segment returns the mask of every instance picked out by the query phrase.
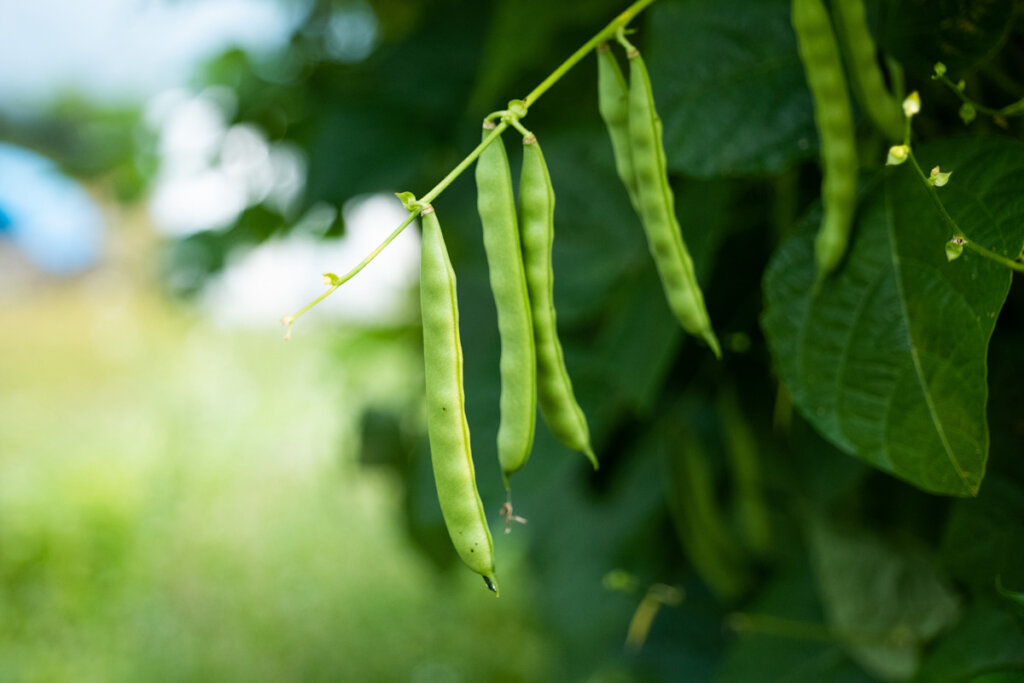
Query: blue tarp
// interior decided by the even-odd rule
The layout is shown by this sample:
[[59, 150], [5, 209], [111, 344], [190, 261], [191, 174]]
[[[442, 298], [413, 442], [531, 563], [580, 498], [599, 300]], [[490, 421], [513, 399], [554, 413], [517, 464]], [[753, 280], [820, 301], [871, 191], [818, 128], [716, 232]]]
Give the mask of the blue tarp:
[[73, 275], [98, 262], [104, 246], [105, 220], [96, 203], [78, 183], [63, 174], [54, 162], [33, 152], [0, 142], [0, 239], [12, 241], [32, 262], [47, 272], [58, 275]]

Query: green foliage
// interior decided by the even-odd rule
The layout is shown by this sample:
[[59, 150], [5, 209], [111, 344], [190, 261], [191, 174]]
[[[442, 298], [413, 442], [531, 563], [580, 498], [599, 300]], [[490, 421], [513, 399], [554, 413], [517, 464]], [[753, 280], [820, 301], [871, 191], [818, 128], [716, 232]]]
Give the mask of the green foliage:
[[[275, 334], [213, 330], [152, 296], [141, 297], [93, 282], [67, 288], [71, 297], [0, 309], [0, 322], [20, 330], [0, 341], [0, 411], [0, 625], [0, 679], [13, 682], [254, 681], [391, 681], [455, 677], [512, 682], [543, 679], [554, 656], [530, 607], [529, 577], [520, 575], [515, 593], [487, 603], [477, 601], [479, 585], [462, 583], [462, 572], [440, 571], [408, 544], [396, 479], [357, 464], [359, 415], [371, 405], [379, 412], [419, 401], [419, 365], [408, 332], [328, 336], [300, 335], [288, 345]], [[53, 334], [68, 324], [85, 334]], [[339, 361], [358, 356], [359, 367]]]
[[809, 519], [810, 530], [809, 537], [827, 621], [840, 636], [853, 659], [863, 666], [865, 670], [885, 680], [905, 680], [914, 675], [920, 665], [922, 645], [956, 622], [959, 616], [958, 601], [949, 582], [934, 565], [927, 555], [913, 548], [896, 547], [864, 533], [839, 528], [820, 518]]
[[[861, 199], [855, 238], [841, 273], [815, 288], [815, 272], [809, 260], [813, 236], [805, 232], [782, 245], [765, 275], [766, 305], [763, 322], [782, 377], [804, 415], [837, 446], [932, 492], [975, 496], [983, 476], [989, 450], [986, 420], [987, 374], [985, 351], [1010, 284], [1008, 269], [971, 253], [950, 264], [939, 248], [952, 233], [910, 165], [902, 165], [869, 184]], [[942, 201], [964, 229], [1005, 256], [1016, 255], [1024, 244], [1024, 209], [1016, 200], [1024, 167], [1024, 146], [1010, 140], [973, 140], [948, 143], [921, 153], [927, 159], [938, 159], [957, 168], [957, 182], [942, 191]]]
[[[1022, 97], [1019, 1], [905, 0], [869, 3], [868, 18], [892, 95], [921, 92], [907, 164], [883, 169], [887, 144], [868, 118], [858, 119], [859, 190], [851, 246], [833, 274], [816, 285], [813, 245], [821, 185], [814, 116], [785, 0], [659, 0], [633, 24], [661, 117], [675, 208], [724, 356], [722, 361], [684, 335], [668, 307], [597, 112], [595, 63], [588, 56], [531, 108], [525, 123], [541, 137], [555, 192], [554, 296], [565, 361], [601, 464], [597, 473], [538, 425], [533, 453], [514, 483], [515, 511], [530, 520], [505, 536], [497, 512], [505, 497], [494, 444], [499, 412], [499, 341], [472, 181], [463, 176], [436, 199], [458, 284], [467, 409], [478, 486], [492, 530], [503, 598], [489, 601], [478, 578], [460, 569], [442, 520], [428, 458], [415, 333], [376, 333], [336, 345], [337, 362], [305, 375], [316, 389], [289, 380], [292, 364], [260, 346], [246, 369], [260, 379], [203, 408], [221, 436], [171, 430], [184, 443], [153, 449], [159, 460], [176, 461], [182, 451], [225, 454], [212, 483], [176, 474], [143, 513], [72, 505], [72, 524], [0, 526], [0, 577], [16, 643], [56, 643], [75, 665], [97, 651], [95, 669], [141, 675], [162, 666], [180, 679], [268, 677], [401, 679], [439, 650], [465, 679], [589, 681], [865, 682], [881, 680], [1005, 682], [1024, 673], [1024, 632], [1019, 615], [1024, 484], [1021, 360], [1024, 349], [1024, 293], [1006, 266], [981, 255], [972, 244], [1013, 262], [1024, 244], [1022, 120], [984, 113], [964, 129], [956, 95], [929, 76], [940, 58], [976, 101], [998, 107]], [[321, 44], [335, 2], [318, 1], [284, 53], [267, 59], [229, 51], [209, 67], [206, 81], [233, 87], [239, 98], [237, 117], [303, 149], [310, 163], [303, 209], [320, 200], [339, 205], [364, 192], [426, 191], [478, 143], [480, 118], [526, 92], [625, 5], [617, 2], [484, 2], [373, 0], [381, 43], [364, 62], [332, 62]], [[362, 435], [359, 466], [289, 488], [285, 468], [263, 470], [262, 492], [288, 490], [303, 501], [271, 505], [240, 541], [235, 526], [211, 524], [225, 480], [252, 484], [247, 457], [261, 452], [271, 464], [297, 439], [324, 439], [338, 419]], [[291, 220], [260, 204], [227, 230], [194, 236], [169, 246], [167, 267], [182, 290], [197, 291], [237, 248], [292, 230]], [[639, 650], [621, 647], [647, 587], [661, 583], [684, 591], [681, 605], [661, 605]], [[349, 398], [390, 387], [391, 399], [335, 409], [322, 382], [355, 367], [385, 374], [346, 386]], [[203, 387], [217, 383], [227, 351], [190, 372]], [[191, 392], [151, 411], [199, 419]], [[944, 187], [928, 186], [913, 167], [917, 163], [953, 172]], [[264, 430], [268, 408], [295, 422], [287, 436]], [[127, 630], [143, 655], [121, 658], [113, 635]], [[959, 229], [970, 239], [957, 259], [947, 260], [945, 246]], [[242, 486], [231, 512], [264, 503]], [[347, 537], [336, 521], [348, 514], [368, 530]], [[633, 577], [612, 591], [601, 580], [612, 571]], [[403, 361], [362, 362], [390, 347]], [[29, 656], [0, 648], [2, 666]], [[421, 679], [443, 678], [450, 669], [426, 667]], [[272, 385], [303, 409], [279, 406]], [[97, 619], [99, 642], [81, 637]], [[16, 452], [26, 435], [0, 444]], [[362, 498], [362, 476], [377, 482]], [[514, 177], [519, 145], [509, 145]], [[17, 480], [5, 464], [0, 483]]]
[[743, 0], [699, 0], [695, 2], [668, 2], [652, 8], [648, 51], [652, 83], [664, 121], [665, 142], [671, 169], [700, 177], [783, 171], [788, 164], [815, 154], [817, 146], [810, 101], [789, 18], [789, 3], [785, 0], [750, 2]]

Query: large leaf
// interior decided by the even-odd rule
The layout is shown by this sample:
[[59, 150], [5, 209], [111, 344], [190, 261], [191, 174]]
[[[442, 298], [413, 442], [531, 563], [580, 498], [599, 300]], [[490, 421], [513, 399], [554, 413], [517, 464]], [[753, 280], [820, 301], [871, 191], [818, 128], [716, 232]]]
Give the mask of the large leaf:
[[813, 589], [814, 582], [810, 567], [801, 563], [780, 572], [748, 608], [745, 614], [731, 616], [731, 623], [740, 635], [724, 657], [715, 682], [720, 683], [815, 683], [823, 681], [834, 683], [869, 683], [875, 680], [854, 664], [830, 637], [792, 637], [798, 634], [824, 634], [821, 605]]
[[[819, 288], [814, 287], [813, 230], [805, 230], [782, 245], [765, 275], [766, 308], [762, 321], [777, 369], [800, 411], [836, 446], [927, 491], [953, 495], [975, 495], [983, 477], [988, 453], [986, 359], [988, 343], [1009, 287], [1010, 270], [968, 251], [957, 261], [947, 262], [942, 248], [952, 233], [909, 163], [886, 171], [862, 196], [854, 236], [845, 265]], [[938, 163], [954, 171], [950, 185], [939, 190], [945, 206], [970, 238], [1006, 256], [1016, 257], [1024, 240], [1024, 144], [1004, 139], [954, 140], [920, 151], [926, 168]]]
[[1024, 585], [1024, 565], [1021, 561], [1021, 549], [1024, 545], [1024, 488], [994, 472], [983, 493], [977, 499], [957, 501], [951, 512], [942, 543], [942, 551], [945, 563], [955, 578], [969, 585], [976, 590], [990, 593], [994, 590], [997, 578], [1001, 578], [1008, 586]]
[[984, 600], [974, 603], [954, 630], [938, 641], [922, 666], [914, 683], [957, 683], [971, 681], [986, 672], [1013, 672], [1016, 677], [1008, 680], [1020, 681], [1024, 675], [1024, 633], [1011, 615]]
[[817, 148], [812, 107], [789, 18], [789, 0], [690, 0], [686, 2], [660, 3], [650, 11], [647, 53], [652, 86], [664, 124], [664, 139], [670, 168], [698, 176], [708, 176], [779, 171], [794, 160], [813, 155]]
[[920, 664], [922, 646], [959, 618], [959, 605], [948, 581], [925, 555], [910, 548], [893, 546], [865, 532], [840, 529], [820, 519], [812, 519], [809, 537], [823, 604], [828, 622], [842, 639], [851, 657], [872, 674], [884, 680], [906, 680], [915, 674]]

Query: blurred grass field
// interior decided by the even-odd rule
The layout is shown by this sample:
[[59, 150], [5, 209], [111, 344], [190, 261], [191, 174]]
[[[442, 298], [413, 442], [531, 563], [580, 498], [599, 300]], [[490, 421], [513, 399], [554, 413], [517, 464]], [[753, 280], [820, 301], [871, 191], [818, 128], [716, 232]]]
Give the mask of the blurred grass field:
[[498, 601], [461, 565], [442, 573], [415, 551], [400, 520], [402, 489], [390, 473], [357, 464], [359, 415], [368, 404], [407, 399], [419, 390], [420, 362], [405, 344], [339, 332], [316, 334], [310, 325], [286, 345], [275, 332], [224, 329], [113, 276], [96, 274], [68, 286], [49, 286], [0, 306], [0, 524], [0, 681], [272, 681], [295, 680], [438, 681], [543, 681], [555, 655], [531, 613], [528, 576]]

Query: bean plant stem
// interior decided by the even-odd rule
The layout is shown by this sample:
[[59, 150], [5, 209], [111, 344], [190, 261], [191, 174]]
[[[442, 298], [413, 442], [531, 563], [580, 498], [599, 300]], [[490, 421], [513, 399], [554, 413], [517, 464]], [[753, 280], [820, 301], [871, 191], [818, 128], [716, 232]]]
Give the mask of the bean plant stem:
[[506, 121], [500, 121], [487, 137], [482, 140], [472, 152], [468, 155], [425, 195], [419, 200], [423, 203], [430, 203], [438, 196], [464, 171], [475, 161], [488, 145], [501, 135], [509, 125]]
[[905, 642], [906, 635], [900, 627], [895, 627], [887, 632], [875, 632], [843, 630], [835, 630], [824, 624], [794, 620], [767, 614], [738, 612], [728, 615], [727, 625], [734, 631], [741, 634], [759, 634], [794, 640], [814, 642], [835, 643], [860, 646], [889, 647], [898, 646]]
[[974, 251], [982, 256], [1019, 272], [1024, 272], [1024, 263], [1013, 260], [986, 248], [969, 239], [948, 212], [941, 200], [935, 187], [928, 179], [912, 151], [910, 151], [908, 157], [921, 180], [925, 185], [936, 206], [947, 223], [952, 228], [954, 236], [963, 239], [963, 246]]
[[1006, 117], [1024, 115], [1024, 98], [999, 109], [986, 106], [973, 100], [967, 96], [946, 74], [935, 76], [948, 87], [963, 103], [971, 105], [978, 112], [991, 116], [1001, 116]]
[[[426, 194], [417, 200], [418, 205], [391, 234], [354, 268], [333, 282], [325, 292], [295, 313], [281, 319], [286, 328], [285, 339], [289, 337], [294, 322], [302, 315], [325, 299], [341, 286], [360, 272], [396, 238], [422, 211], [424, 207], [435, 199], [478, 158], [485, 148], [505, 131], [510, 123], [526, 135], [527, 131], [517, 121], [503, 116], [492, 132], [477, 145], [469, 154]], [[523, 99], [524, 108], [534, 103], [573, 67], [598, 45], [614, 37], [616, 32], [628, 25], [636, 16], [656, 0], [637, 0], [569, 57]], [[487, 118], [497, 116], [496, 112]]]
[[641, 12], [655, 0], [637, 0], [619, 15], [603, 29], [568, 58], [553, 72], [524, 98], [524, 103], [528, 107], [538, 99], [567, 72], [599, 44], [607, 41], [613, 38], [618, 30], [626, 26]]

